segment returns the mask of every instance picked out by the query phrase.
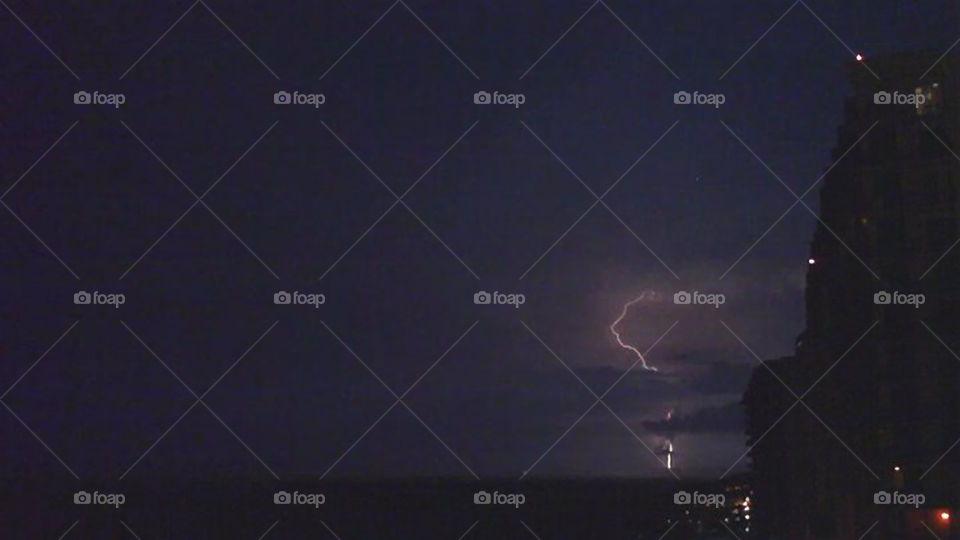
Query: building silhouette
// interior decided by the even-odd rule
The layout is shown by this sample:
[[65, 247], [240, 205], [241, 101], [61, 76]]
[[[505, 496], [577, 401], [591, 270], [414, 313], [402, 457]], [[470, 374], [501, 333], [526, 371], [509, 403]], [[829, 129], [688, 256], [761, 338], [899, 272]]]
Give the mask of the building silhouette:
[[744, 395], [755, 494], [756, 527], [765, 537], [792, 539], [860, 539], [869, 529], [871, 538], [959, 538], [960, 505], [960, 357], [960, 297], [960, 202], [957, 197], [960, 180], [959, 63], [939, 52], [912, 52], [870, 59], [848, 65], [853, 94], [846, 101], [831, 164], [821, 179], [819, 220], [810, 247], [806, 285], [806, 329], [798, 336], [794, 356], [765, 362], [754, 371]]

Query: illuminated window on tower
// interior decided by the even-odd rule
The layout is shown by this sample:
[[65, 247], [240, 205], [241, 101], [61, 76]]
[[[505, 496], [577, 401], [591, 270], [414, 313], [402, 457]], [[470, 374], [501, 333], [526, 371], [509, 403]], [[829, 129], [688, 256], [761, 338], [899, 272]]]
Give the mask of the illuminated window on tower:
[[923, 86], [919, 86], [915, 89], [917, 114], [923, 115], [939, 113], [942, 107], [942, 93], [939, 83], [932, 83], [931, 85]]

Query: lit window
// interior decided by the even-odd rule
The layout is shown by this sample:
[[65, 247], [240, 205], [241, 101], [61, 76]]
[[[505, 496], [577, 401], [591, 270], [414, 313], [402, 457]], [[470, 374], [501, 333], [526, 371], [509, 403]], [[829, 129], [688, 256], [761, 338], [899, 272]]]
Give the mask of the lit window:
[[925, 86], [920, 86], [915, 88], [917, 114], [922, 115], [938, 113], [942, 107], [942, 93], [939, 83], [935, 83]]

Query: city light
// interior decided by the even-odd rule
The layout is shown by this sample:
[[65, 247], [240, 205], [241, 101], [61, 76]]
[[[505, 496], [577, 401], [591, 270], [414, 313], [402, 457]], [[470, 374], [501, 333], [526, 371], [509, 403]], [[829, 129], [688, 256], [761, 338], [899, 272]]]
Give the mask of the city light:
[[944, 522], [948, 522], [950, 519], [950, 513], [946, 511], [942, 511], [939, 515], [940, 520]]
[[898, 472], [902, 469], [898, 466], [894, 466], [893, 470], [896, 472]]
[[813, 258], [809, 258], [808, 260], [808, 264], [810, 265], [814, 265], [816, 262], [817, 261]]
[[859, 62], [863, 60], [863, 57], [860, 53], [856, 54], [856, 60]]

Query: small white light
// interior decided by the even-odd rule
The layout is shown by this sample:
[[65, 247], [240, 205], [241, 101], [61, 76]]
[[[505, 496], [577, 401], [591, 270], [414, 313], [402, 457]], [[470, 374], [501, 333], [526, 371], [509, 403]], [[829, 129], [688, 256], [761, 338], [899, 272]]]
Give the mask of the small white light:
[[856, 56], [856, 60], [859, 62], [863, 60], [863, 56], [862, 55], [858, 53]]
[[808, 264], [810, 265], [814, 265], [816, 262], [814, 258], [809, 258], [808, 260]]
[[896, 472], [898, 472], [902, 469], [898, 466], [896, 466], [892, 469]]

